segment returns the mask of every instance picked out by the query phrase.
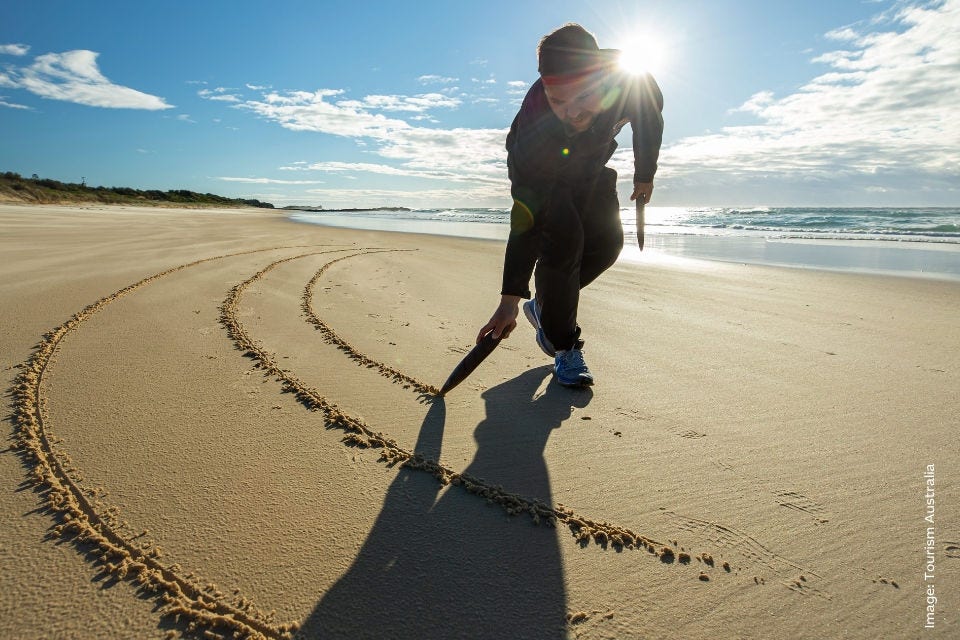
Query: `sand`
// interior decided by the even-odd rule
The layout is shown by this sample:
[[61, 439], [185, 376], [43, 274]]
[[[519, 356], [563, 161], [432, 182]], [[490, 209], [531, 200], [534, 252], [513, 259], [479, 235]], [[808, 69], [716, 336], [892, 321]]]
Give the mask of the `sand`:
[[556, 385], [525, 321], [472, 376], [441, 400], [435, 394], [496, 305], [502, 257], [501, 242], [330, 228], [292, 223], [273, 211], [0, 206], [0, 361], [7, 384], [8, 439], [0, 458], [0, 638], [166, 638], [193, 632], [217, 637], [392, 638], [956, 638], [960, 605], [960, 400], [960, 283], [670, 259], [654, 254], [619, 263], [583, 293], [580, 317], [596, 388], [574, 391]]

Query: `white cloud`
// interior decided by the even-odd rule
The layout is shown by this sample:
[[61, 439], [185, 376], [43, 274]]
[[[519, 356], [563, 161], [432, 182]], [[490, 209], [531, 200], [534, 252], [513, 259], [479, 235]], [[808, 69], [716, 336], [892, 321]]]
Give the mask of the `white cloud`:
[[225, 102], [236, 103], [241, 101], [241, 97], [229, 94], [222, 94], [224, 95], [203, 96], [212, 101], [221, 101]]
[[769, 91], [758, 91], [736, 110], [757, 116], [758, 124], [724, 128], [721, 132], [683, 139], [663, 149], [659, 180], [678, 187], [716, 178], [735, 190], [746, 184], [805, 182], [808, 188], [864, 189], [870, 186], [919, 192], [926, 190], [957, 191], [960, 187], [960, 121], [955, 112], [960, 98], [960, 37], [960, 0], [947, 0], [940, 4], [900, 7], [884, 21], [832, 31], [827, 35], [848, 45], [844, 49], [815, 56], [813, 63], [829, 65], [830, 71], [816, 77], [793, 93], [779, 98]]
[[30, 48], [28, 45], [20, 44], [4, 44], [0, 46], [0, 54], [4, 55], [23, 56], [27, 54]]
[[526, 95], [531, 85], [531, 83], [524, 81], [509, 81], [506, 83], [507, 87], [505, 93], [512, 98], [522, 97]]
[[394, 132], [411, 126], [402, 120], [390, 119], [380, 114], [372, 114], [365, 110], [361, 102], [345, 102], [339, 105], [327, 102], [325, 98], [342, 94], [341, 90], [322, 89], [314, 92], [296, 91], [282, 95], [277, 93], [266, 94], [261, 101], [249, 100], [236, 106], [248, 110], [285, 128], [296, 131], [310, 131], [349, 137], [387, 138]]
[[[473, 206], [480, 207], [488, 207], [491, 201], [504, 201], [502, 189], [482, 186], [474, 188], [436, 189], [411, 191], [380, 189], [310, 189], [306, 192], [315, 198], [327, 209], [342, 207], [346, 208], [353, 207], [404, 206], [412, 208], [445, 206], [442, 203], [455, 203], [450, 206], [467, 207]], [[303, 201], [302, 197], [289, 199]]]
[[236, 177], [216, 176], [215, 179], [229, 182], [233, 182], [255, 184], [269, 184], [296, 185], [325, 184], [323, 181], [286, 180], [255, 177]]
[[33, 110], [29, 106], [16, 103], [11, 103], [6, 101], [3, 96], [0, 96], [0, 107], [4, 107], [16, 109], [27, 110]]
[[753, 95], [744, 104], [737, 108], [730, 111], [733, 112], [744, 112], [757, 114], [760, 113], [774, 102], [774, 94], [769, 91], [762, 91]]
[[242, 99], [239, 95], [235, 95], [227, 92], [234, 90], [222, 87], [218, 87], [214, 89], [202, 89], [197, 92], [197, 95], [205, 99], [213, 101], [218, 101], [236, 103], [240, 102]]
[[181, 121], [195, 124], [196, 122], [187, 114], [180, 114], [175, 118], [180, 121]]
[[333, 173], [344, 172], [368, 172], [386, 175], [405, 176], [416, 175], [416, 172], [384, 164], [368, 163], [356, 163], [333, 161], [328, 162], [321, 162], [310, 164], [302, 169], [307, 170]]
[[249, 100], [237, 106], [290, 130], [315, 132], [352, 139], [360, 146], [368, 145], [383, 162], [355, 163], [331, 162], [314, 163], [308, 167], [288, 166], [284, 170], [307, 170], [338, 174], [343, 178], [364, 175], [398, 176], [491, 187], [501, 202], [508, 191], [504, 129], [432, 128], [415, 125], [409, 121], [385, 115], [376, 111], [395, 113], [412, 112], [411, 121], [434, 108], [450, 108], [461, 103], [440, 94], [426, 94], [419, 96], [368, 96], [359, 100], [341, 99], [332, 104], [327, 98], [344, 96], [341, 90], [322, 89], [314, 92], [269, 93], [260, 100]]
[[[442, 170], [432, 170], [426, 167], [415, 167], [411, 165], [397, 166], [379, 163], [328, 161], [314, 163], [301, 167], [280, 167], [285, 170], [317, 171], [317, 172], [342, 174], [367, 173], [383, 175], [433, 179], [455, 182], [474, 182], [476, 177], [469, 177], [450, 169]], [[354, 176], [344, 175], [344, 177], [356, 177]]]
[[304, 171], [309, 170], [309, 163], [305, 161], [293, 161], [290, 165], [278, 167], [279, 170], [298, 171]]
[[338, 102], [337, 105], [351, 109], [367, 109], [387, 111], [405, 111], [421, 113], [435, 108], [454, 108], [460, 106], [461, 102], [458, 98], [448, 96], [437, 93], [430, 93], [413, 96], [381, 95], [369, 95], [359, 101], [351, 100]]
[[862, 64], [862, 59], [863, 51], [857, 51], [839, 50], [820, 55], [812, 60], [814, 62], [824, 63], [839, 69], [846, 70], [854, 70], [859, 68]]
[[859, 38], [859, 34], [850, 27], [844, 27], [836, 29], [830, 31], [825, 34], [826, 38], [839, 41], [854, 41]]
[[0, 81], [0, 85], [24, 89], [41, 97], [97, 107], [157, 110], [173, 108], [161, 98], [112, 83], [100, 72], [96, 60], [99, 53], [87, 50], [75, 50], [62, 53], [49, 53], [36, 57], [32, 65], [16, 69], [8, 69], [8, 73]]
[[426, 85], [429, 84], [449, 84], [458, 82], [458, 78], [452, 77], [448, 77], [429, 74], [420, 76], [417, 80], [422, 84]]

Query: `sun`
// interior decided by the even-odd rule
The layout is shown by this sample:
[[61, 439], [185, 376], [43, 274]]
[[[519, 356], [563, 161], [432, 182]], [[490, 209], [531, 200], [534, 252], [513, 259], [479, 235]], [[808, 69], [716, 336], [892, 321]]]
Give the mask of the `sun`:
[[662, 70], [666, 52], [662, 41], [658, 38], [647, 35], [624, 42], [620, 48], [621, 52], [618, 62], [620, 68], [627, 73], [636, 74], [650, 73], [655, 74]]

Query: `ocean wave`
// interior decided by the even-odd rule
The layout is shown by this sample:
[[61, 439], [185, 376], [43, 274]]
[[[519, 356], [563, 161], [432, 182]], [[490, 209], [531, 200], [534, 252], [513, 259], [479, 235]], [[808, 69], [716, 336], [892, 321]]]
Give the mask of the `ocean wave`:
[[960, 209], [950, 208], [769, 208], [722, 208], [672, 209], [658, 221], [655, 208], [650, 207], [647, 217], [647, 223], [711, 230], [756, 233], [842, 233], [846, 234], [927, 236], [960, 238]]
[[[947, 245], [960, 245], [960, 236], [952, 234], [923, 234], [891, 233], [885, 234], [862, 232], [848, 232], [828, 231], [816, 232], [801, 229], [787, 230], [780, 229], [772, 230], [755, 229], [755, 233], [747, 234], [726, 234], [726, 237], [735, 237], [739, 235], [764, 238], [772, 240], [821, 240], [866, 241], [924, 243]], [[680, 230], [677, 226], [665, 227], [659, 227], [655, 225], [646, 225], [646, 231], [648, 235], [656, 235], [682, 237], [693, 237], [714, 236], [718, 234], [705, 233], [692, 227], [687, 230]], [[628, 234], [636, 235], [634, 226], [624, 227]]]
[[[654, 233], [689, 229], [702, 235], [758, 235], [773, 236], [786, 234], [794, 236], [809, 234], [810, 238], [858, 237], [868, 239], [890, 239], [920, 241], [931, 238], [939, 241], [960, 242], [960, 208], [871, 208], [725, 207], [664, 207], [648, 206], [646, 210], [647, 232]], [[454, 223], [508, 225], [510, 220], [509, 210], [501, 208], [450, 208], [411, 209], [399, 211], [374, 211], [351, 214], [351, 217], [375, 218], [393, 221], [416, 221], [420, 224], [434, 222], [441, 225]], [[631, 206], [621, 208], [621, 218], [627, 231], [635, 229], [635, 208]], [[317, 218], [340, 215], [333, 212], [317, 212]]]

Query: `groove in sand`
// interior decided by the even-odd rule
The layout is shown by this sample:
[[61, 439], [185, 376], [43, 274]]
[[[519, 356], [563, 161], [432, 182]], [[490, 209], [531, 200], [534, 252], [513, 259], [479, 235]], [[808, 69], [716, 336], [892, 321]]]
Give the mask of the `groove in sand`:
[[[383, 375], [404, 386], [431, 396], [437, 396], [440, 390], [436, 387], [419, 381], [383, 363], [369, 357], [360, 352], [342, 338], [328, 325], [321, 320], [312, 307], [312, 299], [316, 283], [330, 266], [345, 259], [355, 257], [361, 254], [354, 254], [331, 261], [320, 268], [308, 282], [303, 291], [301, 307], [306, 315], [309, 323], [314, 325], [318, 329], [326, 342], [337, 346], [359, 365], [376, 369]], [[413, 251], [411, 250], [383, 250], [387, 251]], [[377, 253], [380, 251], [369, 251], [365, 254]]]
[[212, 585], [191, 574], [183, 576], [179, 565], [167, 565], [161, 561], [162, 549], [137, 535], [125, 535], [126, 524], [120, 521], [116, 507], [107, 507], [97, 498], [99, 490], [83, 488], [77, 471], [70, 466], [69, 457], [56, 448], [55, 440], [45, 427], [46, 403], [43, 392], [44, 375], [64, 338], [91, 316], [117, 300], [164, 277], [191, 267], [231, 257], [295, 247], [273, 247], [210, 257], [179, 265], [140, 280], [94, 302], [57, 327], [45, 334], [31, 357], [19, 366], [21, 373], [15, 378], [13, 390], [14, 420], [16, 426], [14, 447], [30, 468], [29, 483], [42, 493], [46, 508], [59, 523], [51, 527], [51, 536], [69, 538], [78, 546], [89, 545], [84, 552], [97, 557], [105, 572], [119, 580], [128, 579], [134, 582], [143, 593], [154, 595], [161, 603], [160, 612], [183, 621], [188, 632], [220, 633], [230, 637], [287, 639], [298, 627], [297, 623], [279, 624], [242, 597], [231, 603]]
[[[129, 580], [161, 602], [160, 614], [182, 620], [187, 632], [206, 636], [288, 639], [297, 631], [298, 623], [278, 623], [239, 594], [229, 601], [218, 589], [192, 573], [182, 575], [182, 566], [161, 562], [162, 550], [139, 534], [133, 535], [126, 523], [119, 520], [119, 511], [98, 499], [99, 489], [84, 488], [80, 477], [45, 426], [46, 402], [43, 393], [44, 374], [65, 337], [98, 311], [117, 300], [171, 274], [209, 262], [242, 255], [295, 248], [288, 246], [245, 251], [200, 259], [159, 272], [97, 300], [45, 335], [33, 355], [21, 365], [13, 389], [16, 438], [14, 446], [30, 469], [30, 483], [42, 492], [47, 509], [59, 523], [51, 527], [51, 536], [68, 538], [88, 553], [95, 548], [98, 561], [106, 573], [119, 580]], [[381, 461], [431, 473], [441, 484], [459, 486], [514, 515], [529, 513], [534, 523], [565, 524], [581, 545], [593, 541], [605, 548], [644, 548], [663, 562], [674, 562], [673, 549], [624, 527], [587, 518], [562, 505], [552, 507], [539, 500], [524, 498], [467, 474], [463, 474], [401, 447], [396, 441], [369, 428], [364, 422], [349, 415], [280, 366], [249, 337], [236, 315], [243, 291], [280, 264], [319, 254], [352, 250], [345, 248], [311, 252], [278, 260], [231, 289], [221, 308], [221, 321], [236, 346], [256, 361], [256, 366], [277, 380], [306, 406], [323, 414], [327, 427], [346, 431], [343, 441], [348, 445], [381, 448]], [[304, 289], [302, 306], [310, 323], [321, 330], [325, 340], [340, 347], [350, 359], [424, 395], [436, 395], [436, 388], [366, 356], [347, 343], [317, 316], [310, 303], [314, 284], [331, 264], [349, 258], [393, 249], [369, 249], [326, 263]]]
[[[296, 256], [273, 263], [234, 288], [221, 307], [221, 321], [238, 348], [255, 361], [257, 367], [280, 382], [284, 390], [292, 394], [309, 409], [321, 412], [328, 427], [343, 430], [346, 434], [342, 440], [348, 445], [381, 449], [379, 460], [391, 465], [400, 464], [405, 467], [429, 472], [443, 485], [461, 486], [469, 492], [484, 498], [491, 504], [498, 504], [512, 516], [527, 512], [534, 522], [555, 526], [558, 522], [568, 526], [575, 539], [582, 544], [592, 541], [603, 547], [626, 548], [644, 548], [664, 562], [673, 562], [674, 554], [669, 547], [625, 527], [585, 517], [560, 504], [552, 507], [540, 500], [526, 498], [506, 491], [502, 487], [452, 469], [404, 448], [387, 435], [373, 430], [361, 420], [346, 414], [335, 404], [278, 365], [266, 351], [258, 346], [245, 330], [237, 315], [240, 299], [245, 289], [279, 265], [302, 256]], [[404, 374], [394, 375], [394, 369], [361, 353], [341, 339], [330, 330], [323, 335], [333, 343], [350, 349], [343, 349], [351, 358], [374, 367], [397, 383], [418, 390], [435, 388]], [[368, 250], [341, 257], [325, 265], [311, 281], [304, 294], [304, 306], [310, 324], [330, 328], [314, 314], [307, 301], [313, 284], [332, 263], [383, 250]]]

